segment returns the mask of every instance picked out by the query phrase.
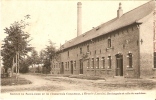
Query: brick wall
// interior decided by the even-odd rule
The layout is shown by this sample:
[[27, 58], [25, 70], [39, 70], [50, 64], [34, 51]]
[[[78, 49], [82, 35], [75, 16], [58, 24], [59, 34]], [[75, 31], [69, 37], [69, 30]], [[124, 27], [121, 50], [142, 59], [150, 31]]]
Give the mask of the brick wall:
[[[82, 58], [82, 54], [80, 54], [80, 48], [82, 48], [82, 51], [85, 55], [87, 51], [87, 45], [89, 45], [89, 55], [87, 59], [89, 59], [89, 65], [88, 67], [87, 60], [83, 62], [83, 74], [90, 75], [94, 75], [111, 76], [115, 76], [116, 68], [116, 54], [121, 53], [123, 56], [123, 76], [128, 77], [137, 77], [138, 75], [138, 66], [139, 62], [138, 58], [139, 54], [139, 48], [138, 44], [139, 34], [139, 30], [137, 26], [138, 25], [132, 25], [130, 26], [129, 26], [111, 33], [99, 37], [78, 45], [62, 51], [61, 56], [61, 62], [63, 62], [64, 64], [65, 73], [63, 74], [71, 74], [71, 70], [70, 63], [72, 61], [76, 61], [76, 69], [74, 69], [74, 73], [72, 74], [79, 74], [80, 72], [80, 59]], [[129, 52], [133, 54], [133, 68], [127, 68], [127, 63], [128, 65], [127, 58], [128, 60], [127, 55]], [[108, 56], [111, 56], [112, 64], [111, 69], [108, 69]], [[111, 38], [112, 48], [108, 49], [108, 38]], [[101, 68], [102, 66], [102, 57], [106, 58], [105, 59], [105, 68]], [[95, 68], [97, 67], [96, 59], [99, 58], [99, 68]], [[65, 66], [66, 66], [65, 63], [67, 62], [69, 62], [69, 69], [66, 69]], [[92, 64], [92, 63], [91, 59], [94, 58], [94, 68], [91, 68]], [[69, 57], [68, 54], [68, 50], [69, 52]]]

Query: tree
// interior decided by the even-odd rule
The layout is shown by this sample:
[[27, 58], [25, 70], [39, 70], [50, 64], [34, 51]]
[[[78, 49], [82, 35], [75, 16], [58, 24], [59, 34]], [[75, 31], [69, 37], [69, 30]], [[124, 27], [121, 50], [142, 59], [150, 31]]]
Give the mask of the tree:
[[21, 73], [27, 73], [29, 70], [30, 63], [29, 62], [29, 57], [28, 57], [22, 61], [21, 63], [22, 67], [21, 65], [19, 70], [20, 72]]
[[[32, 62], [30, 62], [33, 68], [34, 66], [34, 65], [38, 65], [38, 73], [39, 71], [39, 65], [41, 62], [41, 60], [39, 56], [37, 51], [34, 49], [33, 49], [31, 53], [31, 59], [30, 57], [31, 61]], [[36, 68], [34, 68], [34, 69], [35, 69]]]
[[36, 50], [34, 48], [31, 53], [32, 66], [33, 68], [36, 63], [37, 65], [38, 55], [38, 54]]
[[[26, 56], [29, 51], [31, 51], [32, 48], [30, 47], [29, 42], [32, 40], [28, 38], [31, 37], [29, 36], [31, 35], [24, 31], [24, 29], [30, 24], [26, 23], [26, 20], [25, 19], [20, 21], [15, 21], [14, 23], [9, 26], [11, 27], [6, 27], [4, 30], [7, 35], [5, 39], [4, 40], [3, 39], [4, 43], [2, 47], [2, 50], [3, 64], [5, 68], [6, 69], [11, 68], [13, 64], [13, 57], [15, 60], [15, 58], [17, 54], [19, 55], [19, 59], [17, 59], [20, 65], [21, 64], [23, 63], [21, 62], [24, 57], [25, 56]], [[30, 14], [29, 17], [25, 16], [26, 18], [30, 18]]]
[[53, 43], [53, 42], [49, 40], [49, 45], [47, 46], [46, 47], [43, 51], [42, 49], [42, 57], [44, 66], [43, 64], [43, 66], [46, 70], [46, 74], [48, 70], [48, 74], [49, 73], [51, 69], [50, 65], [51, 67], [51, 61], [54, 57], [55, 59], [56, 54], [56, 50], [55, 43]]

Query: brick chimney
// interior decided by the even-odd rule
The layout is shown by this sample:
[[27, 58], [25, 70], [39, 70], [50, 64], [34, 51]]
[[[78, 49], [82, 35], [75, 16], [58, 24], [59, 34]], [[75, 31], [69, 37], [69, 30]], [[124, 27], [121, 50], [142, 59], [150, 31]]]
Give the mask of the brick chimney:
[[120, 18], [123, 14], [122, 5], [123, 4], [119, 3], [119, 9], [117, 11], [117, 17]]
[[81, 16], [82, 18], [82, 14], [81, 7], [82, 9], [82, 4], [83, 3], [79, 2], [77, 4], [77, 36], [81, 35], [82, 33], [82, 19]]

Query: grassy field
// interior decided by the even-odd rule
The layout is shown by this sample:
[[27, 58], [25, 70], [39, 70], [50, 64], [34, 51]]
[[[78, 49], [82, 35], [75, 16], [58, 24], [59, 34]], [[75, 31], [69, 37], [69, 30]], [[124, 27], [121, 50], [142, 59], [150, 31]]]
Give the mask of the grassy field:
[[1, 78], [1, 86], [6, 86], [19, 85], [27, 84], [31, 84], [31, 82], [23, 78], [18, 77], [16, 80], [16, 76], [12, 76], [12, 77]]

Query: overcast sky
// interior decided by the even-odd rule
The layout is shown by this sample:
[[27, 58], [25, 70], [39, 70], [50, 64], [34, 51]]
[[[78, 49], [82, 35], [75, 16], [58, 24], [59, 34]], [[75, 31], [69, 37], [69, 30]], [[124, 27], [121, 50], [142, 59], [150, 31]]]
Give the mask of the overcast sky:
[[[5, 27], [9, 27], [14, 21], [18, 21], [23, 20], [25, 15], [29, 14], [31, 18], [27, 21], [31, 24], [27, 28], [27, 32], [30, 34], [33, 39], [31, 42], [32, 46], [37, 48], [35, 49], [39, 51], [43, 49], [48, 43], [49, 38], [52, 42], [56, 43], [57, 48], [67, 40], [69, 40], [77, 36], [77, 2], [79, 1], [60, 1], [40, 0], [23, 0], [19, 1], [15, 0], [1, 0], [1, 21], [0, 38], [1, 42], [5, 37], [4, 30]], [[122, 8], [124, 13], [133, 9], [149, 1], [135, 1], [131, 0], [133, 1], [80, 1], [82, 2], [82, 31], [83, 33], [93, 28], [91, 27], [96, 27], [96, 26], [108, 21], [117, 16], [117, 11], [119, 3], [120, 2], [122, 3]]]

